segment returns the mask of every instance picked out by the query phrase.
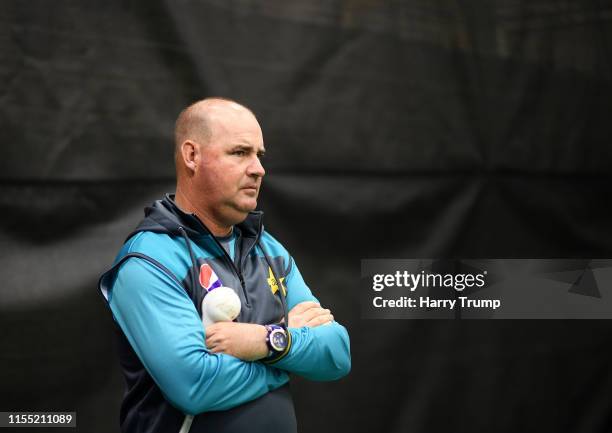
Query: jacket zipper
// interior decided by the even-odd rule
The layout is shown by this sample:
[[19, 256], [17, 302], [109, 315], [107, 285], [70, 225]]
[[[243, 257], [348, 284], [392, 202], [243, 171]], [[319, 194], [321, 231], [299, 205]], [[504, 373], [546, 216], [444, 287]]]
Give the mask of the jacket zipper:
[[243, 255], [244, 257], [248, 256], [253, 249], [258, 243], [262, 232], [263, 226], [262, 222], [260, 217], [260, 219], [258, 223], [259, 224], [258, 228], [257, 235], [254, 242], [244, 254], [240, 254], [238, 257], [239, 268], [242, 269], [242, 259]]
[[220, 249], [222, 252], [226, 262], [230, 265], [239, 279], [247, 307], [251, 307], [246, 289], [246, 286], [243, 275], [240, 269], [236, 266], [234, 262], [225, 249], [208, 228], [196, 217], [195, 218], [198, 223], [211, 237], [215, 243]]

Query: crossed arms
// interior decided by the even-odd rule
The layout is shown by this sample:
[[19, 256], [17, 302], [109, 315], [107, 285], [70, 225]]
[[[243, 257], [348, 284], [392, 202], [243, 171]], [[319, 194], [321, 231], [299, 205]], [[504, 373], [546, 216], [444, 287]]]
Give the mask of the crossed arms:
[[292, 337], [292, 346], [287, 356], [271, 366], [255, 361], [266, 356], [265, 327], [256, 324], [228, 323], [210, 325], [205, 335], [200, 318], [185, 291], [174, 279], [152, 264], [142, 259], [130, 258], [121, 267], [109, 296], [109, 304], [115, 318], [136, 353], [169, 402], [185, 413], [193, 415], [211, 410], [225, 410], [255, 399], [285, 384], [289, 379], [288, 373], [294, 373], [313, 380], [333, 380], [346, 375], [350, 369], [349, 339], [345, 328], [333, 320], [331, 312], [320, 307], [295, 266], [285, 280], [287, 288], [287, 305], [290, 310], [288, 327]]
[[[205, 328], [206, 340], [206, 345], [212, 353], [222, 353], [234, 356], [244, 361], [256, 361], [267, 357], [268, 349], [265, 340], [267, 332], [263, 325], [247, 323], [227, 322], [219, 322]], [[330, 310], [321, 308], [318, 303], [311, 301], [304, 301], [295, 306], [288, 314], [289, 321], [288, 328], [316, 327], [325, 324], [329, 324], [334, 320]]]

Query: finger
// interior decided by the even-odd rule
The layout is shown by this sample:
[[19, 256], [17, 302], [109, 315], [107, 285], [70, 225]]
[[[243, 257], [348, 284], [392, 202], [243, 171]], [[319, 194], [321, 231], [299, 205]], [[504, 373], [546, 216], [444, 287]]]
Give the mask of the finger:
[[321, 315], [326, 315], [331, 313], [330, 310], [325, 309], [321, 308], [312, 308], [304, 312], [302, 316], [305, 322], [308, 322]]
[[317, 316], [317, 317], [307, 323], [306, 326], [311, 327], [316, 327], [322, 325], [331, 323], [333, 320], [333, 315], [329, 314], [327, 315]]
[[205, 328], [205, 333], [207, 337], [210, 336], [214, 335], [218, 329], [218, 325], [217, 327], [216, 324], [212, 324]]
[[210, 348], [210, 347], [217, 346], [222, 342], [222, 338], [219, 336], [210, 336], [205, 339], [205, 342], [206, 346]]
[[315, 327], [326, 324], [331, 323], [334, 319], [333, 315], [329, 314], [324, 314], [326, 315], [321, 315], [316, 317], [310, 321], [306, 323], [306, 326], [311, 327]]
[[218, 351], [222, 351], [226, 346], [226, 340], [222, 338], [212, 338], [214, 339], [207, 340], [206, 344], [209, 349], [215, 348]]
[[215, 342], [211, 339], [207, 338], [205, 341], [205, 346], [210, 349], [211, 349], [215, 346]]
[[291, 309], [289, 313], [298, 314], [299, 314], [309, 309], [316, 307], [320, 307], [320, 304], [317, 303], [312, 301], [306, 301], [298, 304]]

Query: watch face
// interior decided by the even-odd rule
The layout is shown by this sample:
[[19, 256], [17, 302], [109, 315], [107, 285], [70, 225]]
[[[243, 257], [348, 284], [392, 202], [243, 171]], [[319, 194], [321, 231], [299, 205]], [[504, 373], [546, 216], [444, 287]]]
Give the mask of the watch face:
[[274, 350], [279, 351], [283, 351], [287, 346], [287, 338], [283, 329], [276, 329], [271, 332], [270, 337], [270, 344]]

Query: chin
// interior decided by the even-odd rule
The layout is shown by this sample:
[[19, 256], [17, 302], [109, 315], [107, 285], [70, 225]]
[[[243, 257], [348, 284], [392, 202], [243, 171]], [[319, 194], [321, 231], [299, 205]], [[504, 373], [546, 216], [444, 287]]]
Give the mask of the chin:
[[252, 211], [256, 209], [257, 205], [257, 204], [256, 200], [255, 202], [243, 203], [239, 203], [234, 206], [234, 210], [239, 213], [243, 214], [242, 220], [244, 220], [245, 219], [247, 214]]
[[249, 201], [241, 203], [241, 205], [239, 208], [243, 211], [248, 213], [256, 209], [257, 205], [257, 200], [249, 200]]

